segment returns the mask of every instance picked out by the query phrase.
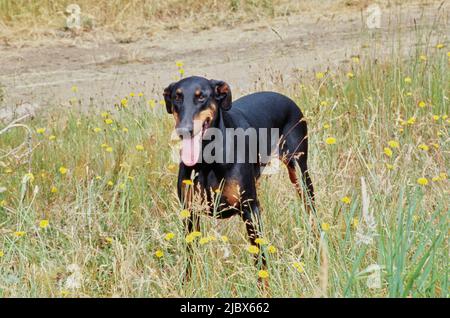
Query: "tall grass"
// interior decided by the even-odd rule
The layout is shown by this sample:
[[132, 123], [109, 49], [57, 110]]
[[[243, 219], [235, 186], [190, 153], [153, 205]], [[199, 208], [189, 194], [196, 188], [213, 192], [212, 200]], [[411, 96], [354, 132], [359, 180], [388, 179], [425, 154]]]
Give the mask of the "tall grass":
[[228, 25], [243, 21], [249, 21], [258, 19], [262, 17], [273, 17], [277, 15], [283, 15], [296, 9], [300, 5], [288, 0], [266, 0], [262, 1], [244, 0], [221, 1], [213, 0], [196, 1], [192, 0], [129, 0], [99, 1], [79, 0], [75, 1], [63, 0], [45, 0], [41, 1], [19, 0], [0, 0], [0, 27], [4, 27], [4, 31], [15, 32], [21, 36], [28, 37], [32, 34], [44, 34], [58, 30], [64, 30], [67, 16], [66, 9], [69, 4], [78, 4], [81, 9], [81, 25], [85, 29], [97, 28], [130, 33], [141, 33], [163, 28], [178, 28], [186, 24], [199, 28], [208, 28], [218, 25]]
[[[317, 241], [310, 232], [307, 214], [288, 179], [286, 171], [262, 179], [258, 188], [264, 226], [263, 235], [277, 252], [268, 254], [269, 268], [268, 289], [261, 288], [256, 284], [257, 270], [248, 251], [244, 225], [238, 217], [221, 221], [201, 216], [201, 230], [205, 244], [194, 243], [194, 267], [192, 280], [183, 285], [186, 256], [180, 205], [176, 197], [176, 166], [170, 160], [170, 137], [173, 121], [159, 102], [160, 96], [141, 96], [136, 92], [115, 106], [98, 108], [77, 98], [78, 90], [74, 88], [71, 108], [52, 107], [28, 123], [34, 130], [32, 168], [10, 157], [1, 159], [0, 168], [0, 245], [0, 296], [58, 296], [229, 297], [302, 297], [319, 296], [344, 297], [448, 297], [448, 124], [449, 61], [447, 50], [432, 48], [425, 58], [419, 53], [405, 61], [395, 59], [375, 62], [368, 56], [355, 57], [348, 69], [325, 73], [323, 77], [313, 75], [291, 90], [286, 89], [306, 114], [309, 125], [310, 154], [309, 166], [317, 193], [318, 222], [321, 226], [321, 239]], [[1, 136], [0, 147], [2, 153], [18, 144], [26, 136], [17, 128]], [[428, 184], [418, 185], [417, 178], [427, 178]], [[335, 145], [324, 142], [329, 137], [335, 138]], [[174, 239], [165, 240], [166, 233], [174, 233]], [[162, 258], [155, 255], [156, 251], [163, 252]], [[62, 175], [60, 167], [68, 168]]]

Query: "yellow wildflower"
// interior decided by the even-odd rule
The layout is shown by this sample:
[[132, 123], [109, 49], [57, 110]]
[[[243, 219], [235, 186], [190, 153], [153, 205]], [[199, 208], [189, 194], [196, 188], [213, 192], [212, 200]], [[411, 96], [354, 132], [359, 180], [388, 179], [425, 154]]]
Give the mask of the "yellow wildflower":
[[428, 180], [426, 178], [422, 177], [417, 179], [417, 183], [420, 185], [425, 186], [428, 184]]
[[408, 84], [412, 83], [412, 81], [411, 77], [405, 77], [404, 80], [404, 82]]
[[16, 231], [15, 233], [14, 231], [14, 236], [18, 237], [22, 237], [26, 235], [26, 232], [24, 231]]
[[421, 61], [426, 61], [427, 59], [426, 55], [420, 55], [419, 58]]
[[74, 92], [78, 92], [78, 87], [74, 85], [74, 86], [71, 87], [71, 91]]
[[384, 150], [384, 154], [389, 157], [392, 157], [393, 153], [391, 149], [389, 147], [385, 147]]
[[266, 240], [263, 238], [256, 238], [255, 240], [255, 244], [256, 243], [260, 245], [265, 245], [267, 244], [267, 240]]
[[109, 118], [106, 118], [104, 121], [105, 123], [109, 125], [113, 123], [113, 120]]
[[56, 137], [55, 135], [51, 135], [47, 138], [51, 141], [53, 141], [57, 138]]
[[344, 196], [341, 200], [344, 204], [348, 204], [347, 205], [351, 203], [351, 198], [347, 197], [349, 196]]
[[253, 254], [257, 254], [259, 253], [259, 249], [258, 247], [254, 245], [250, 245], [247, 249], [249, 253]]
[[294, 261], [293, 266], [299, 273], [303, 273], [304, 271], [304, 266], [305, 266], [304, 262], [295, 262]]
[[63, 290], [60, 292], [62, 297], [67, 297], [70, 293], [70, 292], [66, 290]]
[[436, 46], [437, 49], [441, 49], [445, 47], [446, 46], [442, 43], [438, 43]]
[[63, 166], [62, 165], [59, 169], [60, 174], [61, 174], [63, 175], [67, 173], [68, 169]]
[[178, 165], [173, 164], [169, 164], [167, 167], [167, 169], [171, 172], [176, 172], [177, 166]]
[[183, 218], [187, 218], [191, 216], [191, 214], [189, 210], [185, 209], [183, 209], [180, 213], [180, 217]]
[[358, 228], [357, 227], [359, 223], [359, 219], [355, 217], [351, 219], [353, 220], [352, 221], [351, 223], [354, 228]]
[[26, 178], [31, 182], [33, 182], [35, 178], [34, 177], [33, 173], [29, 172], [31, 173], [26, 173], [24, 176], [24, 178]]
[[227, 243], [228, 241], [228, 237], [224, 235], [222, 236], [221, 237], [222, 242]]
[[416, 121], [415, 117], [412, 117], [407, 120], [407, 124], [412, 125], [413, 125]]
[[107, 152], [112, 152], [113, 150], [113, 148], [109, 146], [110, 147], [108, 147], [104, 150]]
[[185, 237], [185, 238], [186, 243], [192, 243], [195, 239], [195, 237], [191, 234], [193, 233], [189, 234]]
[[49, 220], [45, 219], [43, 221], [42, 219], [39, 223], [39, 227], [43, 229], [47, 228], [49, 224]]
[[144, 146], [142, 145], [137, 145], [135, 146], [136, 150], [141, 151], [145, 150], [144, 149]]
[[164, 256], [164, 252], [160, 250], [158, 250], [155, 252], [155, 256], [158, 258], [160, 258]]
[[330, 229], [331, 228], [329, 223], [324, 222], [324, 223], [321, 224], [321, 227], [324, 232], [328, 232]]
[[199, 241], [200, 245], [203, 245], [209, 242], [211, 240], [207, 237], [202, 237]]
[[122, 127], [122, 132], [127, 133], [128, 133], [129, 129], [128, 131], [128, 128], [124, 127], [123, 129]]
[[426, 102], [424, 101], [419, 101], [418, 105], [420, 108], [424, 108], [426, 106]]
[[268, 252], [272, 254], [275, 254], [277, 252], [277, 248], [275, 246], [271, 245], [269, 246], [268, 247]]
[[319, 79], [323, 79], [325, 74], [322, 72], [317, 72], [316, 74], [316, 78]]
[[328, 137], [325, 141], [326, 144], [331, 145], [335, 144], [336, 142], [336, 138], [332, 137]]
[[97, 133], [101, 131], [101, 128], [97, 127], [96, 127], [92, 130], [96, 133]]
[[388, 145], [392, 148], [399, 148], [399, 144], [398, 142], [394, 140], [390, 140], [388, 143]]
[[4, 253], [1, 249], [0, 252], [0, 258], [4, 256]]
[[259, 278], [265, 279], [269, 277], [269, 272], [266, 270], [259, 270], [258, 275]]
[[429, 149], [429, 147], [428, 146], [424, 144], [420, 144], [419, 146], [418, 144], [418, 148], [424, 151], [428, 151]]
[[184, 65], [183, 61], [179, 60], [175, 62], [176, 66], [179, 68], [183, 67]]
[[348, 72], [347, 75], [348, 78], [350, 79], [354, 78], [354, 74], [352, 72]]
[[166, 234], [164, 238], [165, 238], [166, 241], [168, 241], [172, 240], [175, 236], [175, 234], [171, 232], [170, 232]]

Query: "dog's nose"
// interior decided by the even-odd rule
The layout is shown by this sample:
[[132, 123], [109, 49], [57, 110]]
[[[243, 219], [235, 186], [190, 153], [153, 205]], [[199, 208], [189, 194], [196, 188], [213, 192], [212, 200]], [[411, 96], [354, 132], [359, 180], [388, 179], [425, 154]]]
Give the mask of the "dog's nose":
[[187, 126], [189, 127], [185, 127], [177, 128], [176, 131], [177, 135], [182, 139], [184, 137], [192, 137], [193, 131], [193, 127]]

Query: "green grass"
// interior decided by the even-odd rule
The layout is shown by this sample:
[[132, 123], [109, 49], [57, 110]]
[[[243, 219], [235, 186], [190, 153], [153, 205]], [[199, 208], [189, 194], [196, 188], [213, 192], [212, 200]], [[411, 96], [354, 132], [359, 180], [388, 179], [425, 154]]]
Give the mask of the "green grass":
[[[174, 122], [157, 99], [155, 107], [149, 107], [148, 100], [156, 96], [127, 96], [129, 106], [104, 108], [94, 111], [77, 98], [76, 91], [70, 108], [52, 107], [27, 124], [33, 129], [31, 171], [35, 180], [22, 179], [28, 171], [26, 160], [18, 161], [11, 157], [0, 159], [0, 187], [6, 188], [0, 195], [0, 296], [51, 297], [68, 296], [193, 297], [302, 297], [319, 296], [344, 297], [448, 297], [448, 158], [449, 62], [446, 49], [431, 48], [424, 62], [419, 57], [420, 53], [404, 61], [395, 58], [375, 64], [366, 56], [351, 62], [349, 69], [330, 72], [321, 80], [312, 75], [295, 89], [285, 89], [304, 111], [309, 124], [310, 155], [309, 164], [317, 195], [318, 221], [322, 226], [320, 242], [315, 241], [309, 230], [308, 217], [284, 170], [279, 174], [263, 178], [259, 187], [264, 227], [263, 235], [278, 251], [269, 255], [269, 288], [259, 289], [256, 283], [257, 270], [248, 251], [244, 225], [238, 217], [222, 221], [201, 217], [201, 234], [217, 238], [203, 245], [194, 244], [194, 268], [192, 281], [183, 285], [186, 256], [180, 205], [176, 197], [176, 169], [170, 159], [170, 134]], [[23, 130], [16, 128], [0, 136], [2, 153], [21, 143], [26, 136]], [[375, 222], [371, 228], [363, 216], [361, 177], [367, 183], [368, 209]], [[70, 264], [77, 264], [81, 276], [79, 289], [65, 285], [72, 270]], [[380, 267], [380, 287], [368, 288], [367, 281], [377, 276], [364, 270], [374, 263]], [[113, 124], [106, 124], [100, 112], [108, 112]], [[324, 142], [329, 137], [336, 138], [336, 144], [330, 146]], [[428, 185], [419, 185], [416, 180], [421, 177], [427, 178]], [[170, 231], [176, 236], [169, 242], [163, 238]], [[370, 236], [368, 244], [359, 241], [361, 235]], [[49, 220], [47, 228], [38, 227], [41, 220]], [[398, 148], [388, 146], [390, 140], [398, 141]], [[341, 201], [345, 195], [352, 199], [349, 205]], [[391, 147], [392, 157], [386, 156], [385, 147]], [[63, 176], [59, 171], [61, 165], [69, 170]], [[157, 249], [165, 253], [160, 259], [155, 256]], [[43, 134], [36, 133], [37, 128], [46, 128]], [[427, 151], [417, 147], [423, 144], [429, 146]], [[136, 145], [143, 145], [144, 151], [136, 150]], [[25, 231], [25, 235], [18, 237], [16, 231]], [[102, 143], [113, 148], [108, 153]], [[228, 236], [228, 243], [221, 240], [222, 235]]]

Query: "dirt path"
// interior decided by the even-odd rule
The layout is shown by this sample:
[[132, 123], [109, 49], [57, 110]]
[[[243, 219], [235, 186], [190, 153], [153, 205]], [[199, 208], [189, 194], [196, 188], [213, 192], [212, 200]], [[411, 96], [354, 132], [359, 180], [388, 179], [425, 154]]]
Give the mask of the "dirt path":
[[[0, 82], [6, 92], [6, 104], [8, 108], [25, 103], [42, 106], [66, 101], [75, 94], [69, 89], [75, 84], [79, 89], [78, 96], [100, 100], [105, 103], [111, 103], [133, 91], [138, 92], [142, 91], [150, 98], [160, 98], [161, 89], [173, 80], [176, 75], [175, 60], [181, 60], [185, 62], [186, 75], [201, 75], [211, 78], [222, 79], [230, 83], [236, 96], [258, 89], [255, 83], [259, 78], [264, 78], [265, 88], [270, 89], [272, 75], [283, 72], [283, 83], [290, 84], [307, 70], [324, 70], [328, 67], [335, 67], [347, 62], [352, 55], [361, 53], [364, 48], [373, 45], [373, 36], [367, 31], [360, 12], [344, 11], [333, 14], [317, 12], [243, 25], [233, 29], [215, 28], [197, 33], [182, 30], [161, 32], [153, 38], [143, 38], [135, 42], [122, 44], [106, 38], [98, 39], [94, 33], [77, 38], [63, 39], [49, 43], [20, 48], [0, 46]], [[377, 33], [378, 54], [386, 54], [401, 41], [405, 53], [410, 52], [417, 39], [414, 21], [427, 33], [431, 31], [438, 41], [447, 41], [449, 33], [448, 20], [449, 6], [446, 2], [439, 11], [439, 20], [435, 22], [437, 10], [441, 2], [433, 1], [427, 5], [405, 5], [401, 8], [393, 7], [382, 11], [382, 27]]]

